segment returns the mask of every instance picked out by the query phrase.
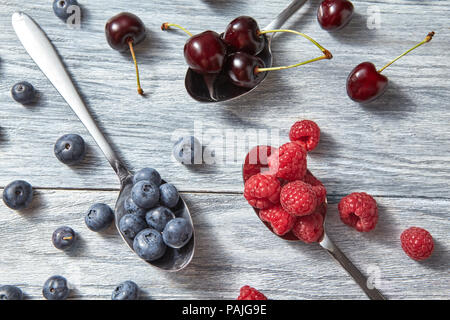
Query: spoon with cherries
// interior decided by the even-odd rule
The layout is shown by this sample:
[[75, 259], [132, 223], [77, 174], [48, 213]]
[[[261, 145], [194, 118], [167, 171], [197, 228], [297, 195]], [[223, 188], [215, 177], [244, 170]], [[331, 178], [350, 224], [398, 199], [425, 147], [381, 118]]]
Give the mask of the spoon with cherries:
[[[334, 243], [330, 239], [327, 235], [325, 228], [325, 222], [327, 207], [327, 199], [325, 194], [322, 204], [318, 206], [312, 215], [308, 216], [312, 219], [318, 219], [316, 233], [317, 237], [304, 242], [316, 242], [332, 256], [349, 274], [361, 288], [370, 299], [377, 300], [385, 300], [386, 298], [375, 288], [369, 285], [368, 280]], [[247, 154], [242, 168], [243, 180], [244, 184], [253, 176], [268, 170], [269, 157], [276, 152], [276, 148], [268, 146], [256, 146]], [[302, 241], [292, 231], [286, 232], [287, 230], [280, 232], [280, 229], [276, 229], [272, 224], [264, 220], [260, 213], [260, 209], [252, 207], [255, 213], [268, 229], [277, 236], [288, 241]], [[308, 169], [307, 175], [313, 184], [318, 181]], [[322, 233], [321, 237], [319, 232]]]
[[[102, 133], [82, 100], [55, 49], [42, 29], [27, 15], [21, 12], [13, 13], [12, 20], [12, 25], [18, 37], [25, 49], [41, 70], [69, 105], [92, 136], [102, 151], [119, 178], [121, 185], [120, 193], [117, 200], [115, 210], [115, 216], [116, 226], [121, 236], [133, 251], [133, 241], [123, 234], [118, 225], [122, 217], [126, 214], [124, 206], [125, 201], [130, 195], [133, 184], [133, 175], [126, 167], [117, 155]], [[192, 228], [192, 236], [187, 244], [178, 249], [168, 247], [165, 253], [161, 258], [151, 261], [145, 260], [148, 264], [163, 270], [171, 272], [178, 271], [184, 268], [189, 264], [193, 257], [195, 248], [195, 234], [190, 212], [181, 196], [174, 210], [179, 218], [183, 218], [191, 224]]]
[[[189, 38], [184, 47], [184, 56], [189, 67], [185, 79], [185, 86], [189, 94], [196, 100], [203, 102], [220, 102], [237, 98], [255, 89], [266, 77], [268, 71], [282, 70], [297, 67], [309, 63], [325, 59], [332, 59], [331, 53], [310, 37], [297, 31], [279, 28], [304, 4], [306, 0], [296, 0], [291, 3], [276, 19], [263, 30], [260, 29], [257, 23], [252, 17], [242, 16], [235, 19], [229, 24], [223, 34], [219, 34], [213, 31], [207, 31], [194, 35], [179, 25], [171, 23], [164, 23], [161, 28], [166, 31], [171, 27], [176, 27], [188, 34]], [[272, 66], [273, 60], [271, 45], [274, 35], [282, 32], [295, 34], [303, 37], [310, 41], [320, 49], [323, 54], [319, 57], [292, 65], [277, 67]]]

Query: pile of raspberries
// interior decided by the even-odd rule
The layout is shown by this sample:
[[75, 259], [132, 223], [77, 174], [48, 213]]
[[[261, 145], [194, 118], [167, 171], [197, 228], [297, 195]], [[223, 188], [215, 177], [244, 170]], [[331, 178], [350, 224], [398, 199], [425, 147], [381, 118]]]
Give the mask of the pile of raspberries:
[[[316, 123], [310, 120], [303, 120], [295, 123], [291, 128], [289, 134], [290, 141], [277, 148], [269, 146], [255, 146], [246, 157], [243, 169], [245, 183], [244, 196], [250, 205], [258, 210], [260, 219], [276, 234], [290, 240], [299, 239], [306, 243], [318, 242], [322, 239], [324, 219], [327, 211], [326, 188], [307, 168], [307, 153], [315, 149], [320, 141], [320, 129]], [[341, 221], [361, 232], [367, 232], [374, 229], [378, 221], [378, 208], [375, 199], [369, 194], [362, 192], [354, 192], [342, 198], [338, 205]], [[402, 248], [408, 256], [415, 260], [424, 260], [430, 256], [434, 247], [433, 240], [430, 234], [422, 228], [413, 227], [404, 231], [400, 237]]]

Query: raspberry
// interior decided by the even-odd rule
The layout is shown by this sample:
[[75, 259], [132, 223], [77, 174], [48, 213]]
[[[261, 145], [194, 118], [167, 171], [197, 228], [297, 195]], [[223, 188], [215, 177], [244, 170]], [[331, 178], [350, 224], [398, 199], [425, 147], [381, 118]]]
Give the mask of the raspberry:
[[310, 243], [319, 241], [323, 234], [324, 229], [323, 228], [323, 223], [324, 219], [320, 212], [314, 212], [314, 213], [306, 216], [298, 217], [294, 226], [292, 230], [293, 234], [299, 239], [306, 243]]
[[270, 172], [275, 175], [279, 178], [284, 179], [290, 181], [298, 180], [303, 178], [306, 172], [307, 167], [306, 150], [301, 145], [294, 143], [290, 142], [283, 145], [276, 150], [269, 158], [269, 164]]
[[289, 137], [291, 141], [296, 142], [302, 145], [307, 151], [311, 151], [316, 148], [319, 142], [320, 136], [320, 130], [317, 124], [310, 120], [303, 120], [295, 123], [291, 128], [289, 133]]
[[359, 193], [353, 193], [341, 199], [340, 203], [338, 204], [338, 208], [340, 215], [341, 220], [346, 224], [354, 228], [358, 231], [363, 232], [367, 232], [375, 228], [378, 220], [378, 210], [376, 202], [373, 197], [363, 192]]
[[424, 260], [428, 258], [432, 253], [434, 248], [434, 244], [433, 239], [430, 233], [426, 230], [422, 228], [416, 227], [412, 227], [402, 232], [400, 238], [402, 247], [405, 253], [411, 258], [418, 261]]
[[251, 150], [247, 155], [244, 163], [243, 170], [244, 182], [248, 180], [252, 176], [259, 173], [262, 173], [263, 169], [268, 168], [268, 157], [277, 149], [270, 146], [264, 146], [260, 145], [262, 146], [257, 146], [251, 149]]
[[278, 235], [283, 235], [289, 232], [292, 228], [295, 222], [295, 217], [290, 214], [283, 209], [280, 205], [267, 209], [263, 210], [262, 209], [259, 213], [261, 220], [269, 222], [271, 226], [273, 231]]
[[280, 202], [283, 208], [289, 213], [296, 216], [302, 216], [310, 214], [316, 209], [317, 203], [317, 197], [313, 190], [311, 186], [302, 181], [298, 180], [287, 184], [281, 189], [280, 198]]
[[251, 287], [247, 285], [245, 286], [243, 286], [240, 290], [240, 294], [237, 300], [267, 300], [267, 297], [263, 294], [254, 288]]
[[326, 201], [327, 192], [325, 187], [320, 180], [318, 180], [308, 169], [307, 171], [304, 178], [303, 179], [304, 182], [311, 185], [313, 190], [316, 194], [317, 198], [317, 205], [321, 204]]
[[244, 189], [244, 196], [247, 200], [250, 205], [256, 208], [262, 209], [266, 209], [274, 205], [279, 203], [279, 198], [281, 186], [279, 181], [276, 177], [272, 175], [268, 175], [259, 173], [251, 177], [246, 181]]

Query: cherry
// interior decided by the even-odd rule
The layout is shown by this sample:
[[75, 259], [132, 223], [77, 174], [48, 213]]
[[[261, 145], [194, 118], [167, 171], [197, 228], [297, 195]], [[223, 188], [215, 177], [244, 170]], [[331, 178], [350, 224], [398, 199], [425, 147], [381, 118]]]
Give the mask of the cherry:
[[123, 52], [129, 49], [132, 55], [136, 70], [138, 93], [142, 95], [143, 91], [140, 85], [139, 74], [138, 68], [133, 45], [137, 45], [145, 39], [146, 35], [146, 29], [141, 19], [132, 13], [122, 12], [108, 20], [105, 27], [106, 38], [110, 46], [114, 49]]
[[218, 33], [211, 31], [206, 31], [193, 36], [188, 39], [184, 47], [184, 54], [186, 61], [192, 70], [202, 74], [219, 73], [222, 69], [225, 59], [227, 49], [225, 44]]
[[224, 42], [228, 45], [230, 50], [234, 52], [241, 51], [252, 55], [256, 55], [260, 53], [264, 48], [265, 44], [264, 37], [260, 34], [260, 30], [258, 25], [256, 21], [252, 18], [248, 16], [241, 16], [234, 19], [227, 27], [223, 37]]
[[381, 96], [386, 90], [388, 83], [388, 78], [380, 73], [381, 72], [402, 57], [411, 51], [427, 42], [430, 42], [435, 32], [430, 32], [424, 40], [399, 56], [379, 70], [377, 72], [375, 65], [370, 62], [364, 62], [355, 67], [348, 76], [346, 85], [348, 96], [353, 100], [362, 103], [369, 102]]
[[342, 28], [349, 23], [352, 17], [354, 9], [353, 5], [350, 1], [346, 0], [324, 0], [320, 5], [317, 12], [317, 17], [318, 21], [322, 28], [329, 31], [341, 29]]
[[226, 71], [229, 77], [234, 84], [238, 86], [248, 88], [252, 88], [256, 86], [263, 78], [263, 73], [259, 72], [259, 68], [264, 68], [264, 63], [261, 58], [256, 57], [244, 52], [238, 52], [232, 54], [227, 57], [227, 62]]

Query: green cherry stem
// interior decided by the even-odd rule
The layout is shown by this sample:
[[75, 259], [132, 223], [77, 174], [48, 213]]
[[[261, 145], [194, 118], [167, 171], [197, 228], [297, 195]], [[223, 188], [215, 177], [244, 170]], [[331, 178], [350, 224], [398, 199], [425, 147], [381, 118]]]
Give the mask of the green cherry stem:
[[307, 35], [303, 33], [294, 30], [286, 29], [275, 29], [273, 30], [264, 30], [259, 32], [259, 34], [276, 33], [292, 33], [303, 37], [310, 41], [315, 45], [322, 51], [323, 55], [319, 57], [295, 64], [286, 66], [275, 67], [265, 68], [255, 68], [255, 73], [270, 71], [282, 70], [286, 69], [293, 68], [313, 62], [325, 59], [332, 59], [332, 53], [326, 49], [322, 46], [316, 41]]
[[410, 52], [424, 44], [430, 42], [432, 39], [435, 33], [433, 31], [429, 33], [428, 34], [425, 39], [416, 45], [399, 56], [390, 62], [380, 69], [379, 68], [378, 73], [380, 73], [385, 69], [398, 60]]
[[138, 66], [134, 50], [133, 45], [133, 40], [129, 40], [128, 43], [130, 50], [130, 51], [132, 55], [132, 59], [133, 59], [136, 71], [137, 86], [137, 90], [140, 95], [143, 95], [144, 93], [143, 89], [141, 88], [139, 72]]
[[170, 27], [175, 27], [180, 29], [190, 36], [191, 37], [194, 35], [185, 28], [177, 24], [171, 23], [166, 22], [161, 25], [161, 30], [165, 31], [170, 29]]

